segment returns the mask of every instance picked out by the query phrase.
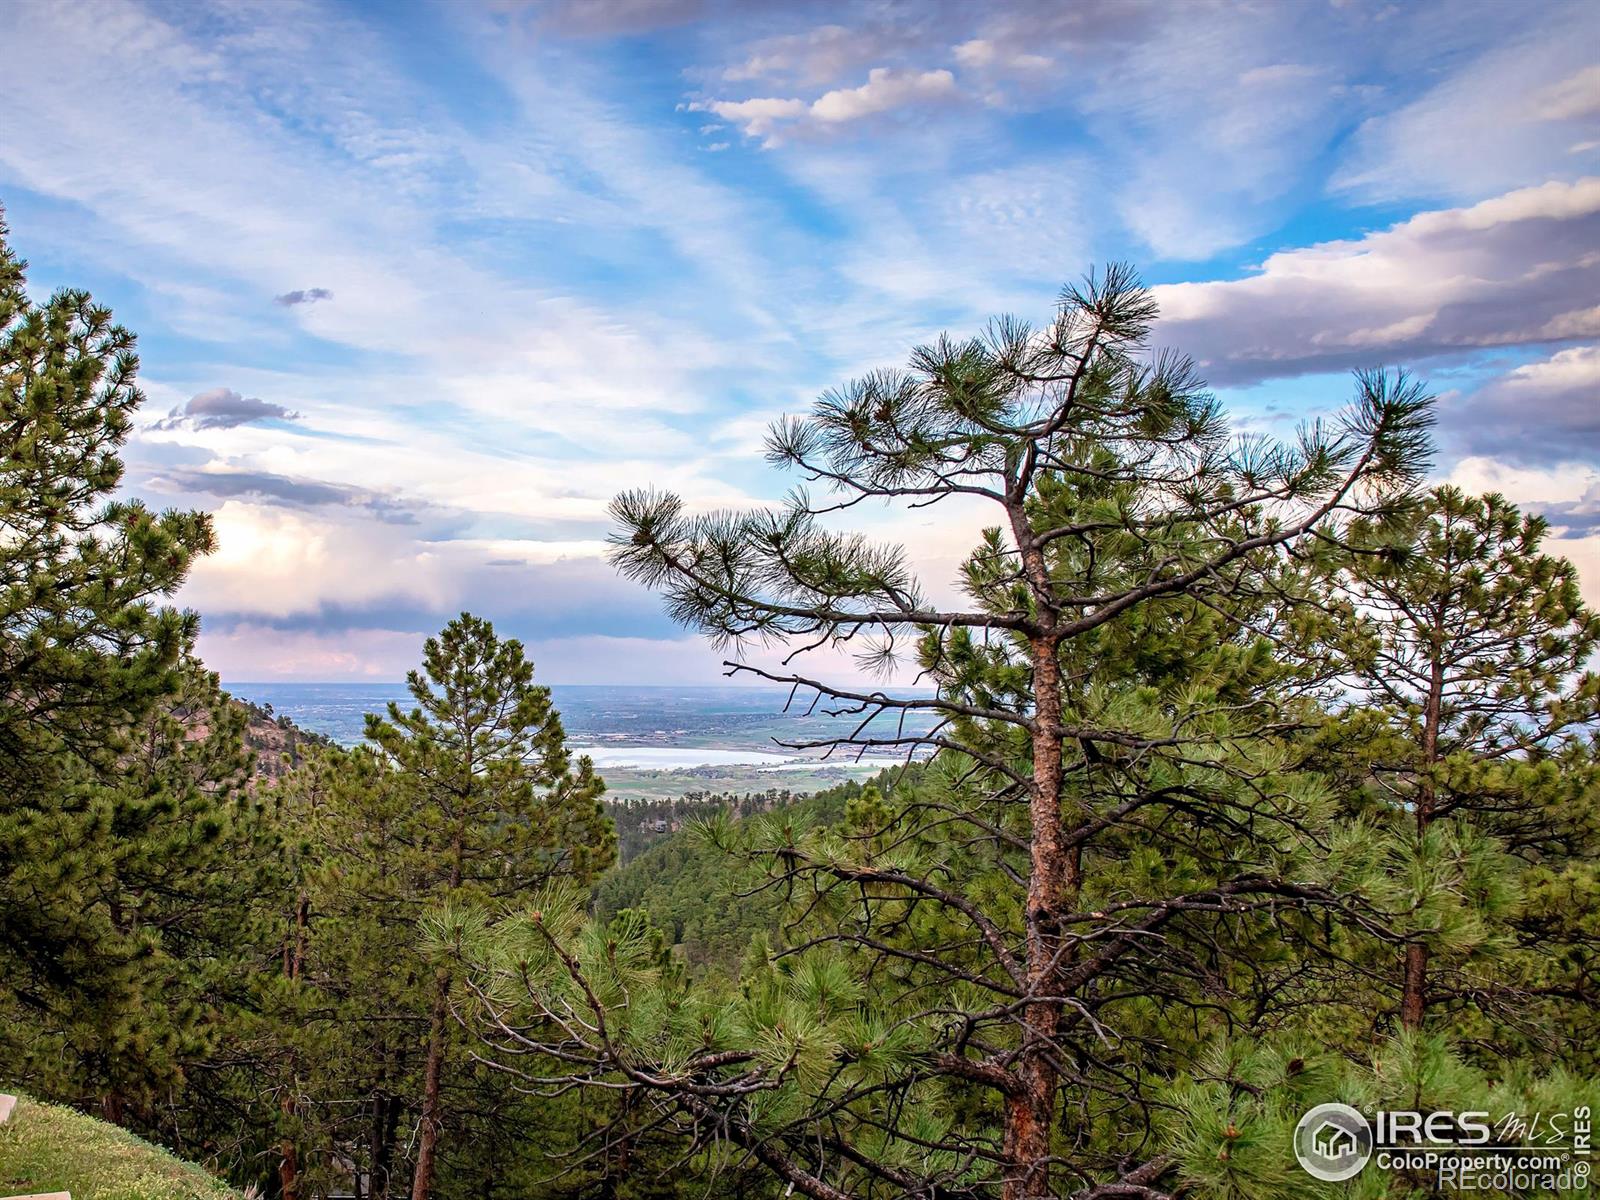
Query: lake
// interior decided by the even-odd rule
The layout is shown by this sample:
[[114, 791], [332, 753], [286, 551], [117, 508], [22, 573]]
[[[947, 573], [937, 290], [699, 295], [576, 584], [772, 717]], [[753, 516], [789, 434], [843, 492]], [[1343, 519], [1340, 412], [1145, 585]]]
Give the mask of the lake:
[[[778, 743], [813, 741], [847, 733], [860, 718], [805, 713], [810, 698], [803, 698], [786, 713], [787, 688], [714, 686], [552, 685], [552, 696], [575, 752], [590, 754], [597, 766], [673, 769], [707, 766], [748, 765], [778, 769], [797, 762], [815, 761], [820, 751], [790, 749]], [[229, 682], [226, 690], [287, 716], [298, 725], [347, 745], [361, 741], [366, 713], [381, 712], [393, 700], [409, 711], [412, 701], [403, 683], [364, 683]], [[869, 729], [873, 736], [896, 737], [898, 716], [878, 718]], [[930, 719], [921, 714], [907, 720], [907, 730], [927, 729]], [[906, 689], [885, 689], [887, 695], [902, 697], [930, 694]], [[895, 761], [886, 750], [872, 760]]]

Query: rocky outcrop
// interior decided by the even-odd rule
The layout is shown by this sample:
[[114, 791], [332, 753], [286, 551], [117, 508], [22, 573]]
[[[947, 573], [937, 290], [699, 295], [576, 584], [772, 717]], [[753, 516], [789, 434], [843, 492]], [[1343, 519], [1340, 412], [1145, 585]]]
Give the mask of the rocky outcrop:
[[310, 748], [332, 744], [328, 737], [299, 728], [285, 715], [274, 715], [271, 711], [249, 702], [236, 699], [232, 701], [247, 712], [247, 723], [244, 736], [246, 745], [256, 756], [255, 774], [259, 780], [273, 781], [281, 777], [300, 763]]

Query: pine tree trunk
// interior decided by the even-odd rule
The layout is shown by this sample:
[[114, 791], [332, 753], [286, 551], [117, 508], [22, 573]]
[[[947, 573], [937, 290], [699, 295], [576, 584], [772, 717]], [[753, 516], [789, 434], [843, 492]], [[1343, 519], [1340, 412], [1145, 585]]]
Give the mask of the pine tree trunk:
[[433, 1182], [440, 1128], [440, 1094], [449, 983], [448, 973], [441, 967], [436, 976], [436, 988], [430, 1023], [430, 1033], [424, 1075], [423, 1097], [418, 1155], [411, 1200], [428, 1200]]
[[1426, 986], [1428, 949], [1423, 943], [1413, 942], [1406, 945], [1400, 1020], [1407, 1029], [1419, 1029], [1423, 1022], [1426, 1006]]
[[[284, 967], [286, 978], [296, 981], [303, 974], [310, 903], [309, 895], [303, 891], [297, 897], [294, 932], [284, 949]], [[298, 1200], [299, 1192], [297, 1147], [293, 1139], [286, 1136], [281, 1145], [279, 1171], [281, 1200]], [[281, 1113], [286, 1118], [292, 1117], [294, 1108], [292, 1087], [284, 1092], [280, 1102]]]
[[[424, 1073], [424, 1085], [418, 1157], [413, 1183], [412, 1200], [428, 1200], [433, 1181], [440, 1131], [440, 1097], [450, 977], [446, 968], [440, 966], [435, 977], [435, 996], [431, 1014], [428, 1050]], [[453, 839], [449, 887], [451, 895], [460, 887], [463, 876], [464, 839], [459, 827]], [[472, 759], [468, 755], [466, 777], [471, 779]], [[465, 742], [471, 746], [469, 735]]]
[[383, 1054], [383, 1064], [373, 1096], [369, 1137], [368, 1180], [368, 1200], [388, 1200], [393, 1168], [393, 1154], [401, 1110], [400, 1099], [389, 1089], [396, 1074], [404, 1074], [404, 1055], [399, 1056], [398, 1070], [393, 1064], [386, 1049]]
[[279, 1172], [280, 1193], [282, 1200], [296, 1200], [298, 1193], [297, 1149], [294, 1142], [286, 1139], [282, 1145]]
[[368, 1136], [367, 1185], [368, 1200], [387, 1200], [387, 1182], [379, 1164], [384, 1152], [383, 1134], [385, 1121], [386, 1099], [380, 1089], [373, 1094], [370, 1104]]
[[392, 1159], [392, 1150], [398, 1119], [398, 1100], [390, 1090], [393, 1068], [388, 1050], [386, 1046], [380, 1051], [381, 1066], [372, 1097], [368, 1135], [369, 1147], [367, 1175], [368, 1179], [368, 1200], [388, 1200]]
[[[1440, 651], [1444, 636], [1443, 627], [1436, 624], [1433, 632], [1434, 648], [1430, 670], [1429, 689], [1425, 704], [1422, 737], [1422, 757], [1423, 777], [1419, 786], [1416, 807], [1416, 834], [1421, 854], [1421, 843], [1433, 818], [1436, 799], [1432, 770], [1437, 762], [1444, 679]], [[1429, 955], [1427, 944], [1414, 940], [1406, 945], [1400, 1012], [1402, 1027], [1409, 1029], [1421, 1029], [1426, 1012], [1427, 970]]]
[[[1066, 967], [1061, 945], [1062, 915], [1079, 888], [1077, 861], [1064, 843], [1060, 806], [1062, 774], [1061, 708], [1059, 665], [1055, 640], [1044, 637], [1033, 642], [1035, 720], [1032, 751], [1033, 779], [1030, 798], [1031, 860], [1027, 907], [1027, 981], [1030, 995], [1058, 996], [1056, 982]], [[1006, 1168], [1002, 1200], [1032, 1200], [1050, 1197], [1051, 1136], [1055, 1120], [1057, 1074], [1052, 1057], [1061, 1014], [1059, 1000], [1028, 1004], [1023, 1016], [1023, 1043], [1016, 1072], [1021, 1087], [1006, 1102], [1003, 1141]]]
[[102, 1119], [109, 1123], [119, 1126], [124, 1126], [126, 1118], [126, 1107], [124, 1098], [119, 1090], [113, 1089], [101, 1095], [100, 1106]]

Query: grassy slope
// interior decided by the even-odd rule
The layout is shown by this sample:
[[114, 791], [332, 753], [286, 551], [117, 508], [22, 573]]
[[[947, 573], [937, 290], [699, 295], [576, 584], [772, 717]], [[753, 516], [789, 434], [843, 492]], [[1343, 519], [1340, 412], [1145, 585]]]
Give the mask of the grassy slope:
[[70, 1191], [74, 1200], [237, 1200], [238, 1194], [207, 1173], [122, 1130], [63, 1107], [42, 1103], [21, 1097], [9, 1121], [0, 1126], [0, 1196], [40, 1192]]

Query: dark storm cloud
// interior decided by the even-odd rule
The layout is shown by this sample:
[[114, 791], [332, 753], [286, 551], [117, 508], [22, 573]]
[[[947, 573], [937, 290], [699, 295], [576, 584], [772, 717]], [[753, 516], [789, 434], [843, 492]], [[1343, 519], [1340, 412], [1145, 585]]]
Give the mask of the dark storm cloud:
[[196, 394], [185, 404], [173, 408], [167, 418], [157, 424], [156, 428], [167, 429], [186, 427], [197, 429], [227, 429], [262, 420], [299, 420], [301, 415], [282, 406], [252, 397], [246, 397], [229, 388], [220, 387]]

